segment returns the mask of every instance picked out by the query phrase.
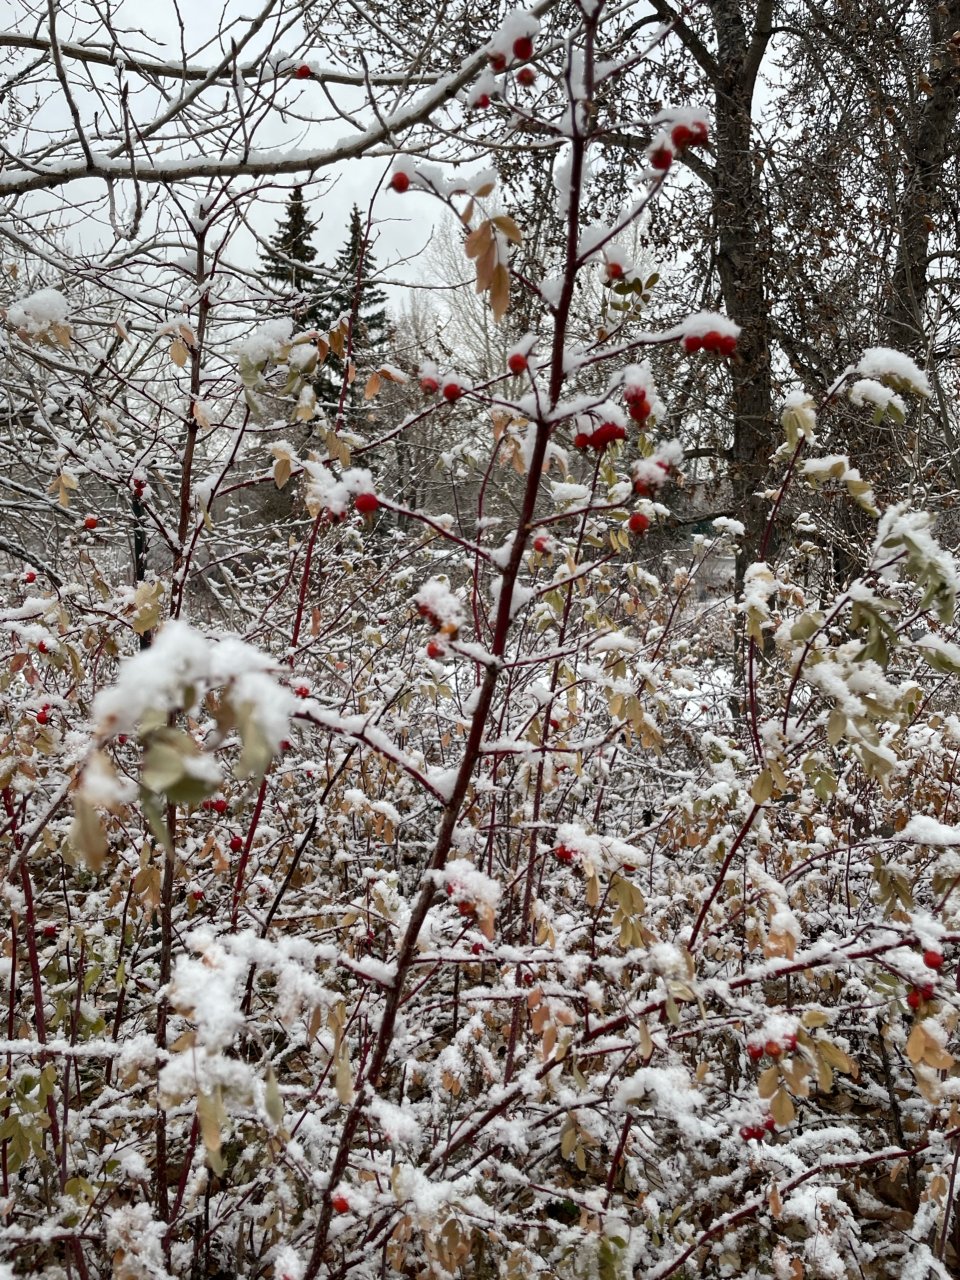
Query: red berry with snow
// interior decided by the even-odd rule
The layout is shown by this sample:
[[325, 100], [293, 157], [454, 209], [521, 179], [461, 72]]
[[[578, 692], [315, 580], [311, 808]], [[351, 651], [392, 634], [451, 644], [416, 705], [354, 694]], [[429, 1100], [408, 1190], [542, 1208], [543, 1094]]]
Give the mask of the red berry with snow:
[[47, 725], [49, 718], [48, 712], [44, 709], [37, 712], [35, 718], [37, 723], [42, 726]]
[[376, 495], [372, 493], [361, 493], [356, 497], [354, 505], [358, 513], [365, 515], [374, 514], [379, 508], [380, 504]]
[[462, 900], [457, 905], [458, 912], [461, 916], [468, 917], [473, 917], [476, 913], [476, 904], [468, 900]]
[[719, 336], [716, 347], [717, 352], [724, 356], [732, 356], [736, 350], [737, 344], [737, 339], [735, 335], [731, 334], [723, 334]]
[[625, 439], [626, 433], [624, 428], [613, 422], [605, 422], [595, 430], [590, 438], [590, 446], [600, 452], [612, 443]]
[[452, 403], [461, 398], [464, 392], [463, 388], [458, 382], [452, 381], [447, 381], [443, 387], [443, 396], [448, 402]]
[[584, 450], [590, 445], [590, 437], [588, 433], [584, 432], [579, 432], [574, 436], [573, 445], [577, 450]]
[[56, 937], [58, 932], [57, 926], [53, 924], [47, 924], [43, 926], [41, 931], [44, 938], [51, 939]]
[[527, 369], [528, 365], [527, 356], [518, 352], [511, 354], [508, 360], [508, 367], [511, 373], [517, 376], [522, 375]]
[[294, 688], [294, 692], [297, 697], [303, 699], [310, 697], [310, 688], [306, 685], [299, 685]]
[[796, 1033], [789, 1033], [784, 1040], [784, 1046], [787, 1051], [793, 1052], [797, 1049], [798, 1041]]
[[938, 951], [931, 949], [927, 949], [923, 954], [923, 961], [925, 966], [934, 970], [939, 970], [942, 966], [944, 962], [943, 955]]
[[919, 989], [921, 995], [924, 1000], [933, 1000], [935, 993], [935, 988], [934, 984], [924, 984]]
[[218, 797], [212, 801], [211, 808], [217, 813], [221, 815], [227, 811], [228, 807], [228, 801], [222, 797]]
[[392, 176], [389, 185], [396, 193], [404, 193], [409, 189], [410, 181], [408, 174], [398, 170]]
[[420, 379], [420, 387], [424, 394], [431, 395], [436, 393], [439, 388], [439, 382], [434, 378], [429, 376], [425, 376]]
[[574, 850], [562, 844], [555, 848], [554, 855], [558, 861], [565, 863], [569, 863], [573, 861], [575, 854]]
[[515, 58], [520, 61], [528, 61], [533, 55], [533, 41], [531, 37], [527, 36], [520, 36], [513, 42], [513, 53]]
[[763, 1045], [755, 1043], [748, 1043], [747, 1048], [748, 1057], [753, 1061], [759, 1061], [764, 1055], [764, 1050]]
[[759, 1134], [755, 1126], [744, 1126], [739, 1130], [741, 1138], [745, 1141], [755, 1140], [762, 1136], [762, 1129]]
[[533, 547], [536, 552], [543, 553], [549, 552], [551, 548], [551, 541], [547, 535], [538, 535], [534, 540]]
[[98, 522], [98, 518], [92, 514], [85, 517], [84, 522], [84, 528], [91, 531], [97, 528]]
[[608, 279], [613, 280], [617, 280], [622, 279], [624, 272], [623, 266], [619, 262], [611, 261], [606, 264], [606, 271]]
[[301, 64], [296, 70], [294, 74], [297, 79], [306, 79], [312, 77], [313, 73], [310, 67], [305, 64]]
[[25, 583], [33, 583], [36, 579], [37, 575], [33, 570], [25, 572], [23, 579]]
[[473, 104], [475, 109], [487, 109], [490, 105], [490, 98], [488, 94], [482, 92], [475, 100]]
[[432, 660], [440, 660], [445, 656], [446, 650], [444, 645], [437, 641], [430, 641], [426, 647], [427, 656]]
[[703, 345], [703, 340], [699, 335], [691, 334], [683, 337], [683, 347], [686, 352], [692, 354], [700, 350]]
[[518, 83], [527, 88], [531, 87], [536, 81], [536, 73], [532, 67], [526, 66], [520, 69], [517, 74], [517, 79]]
[[203, 889], [195, 889], [191, 895], [194, 901], [199, 902], [204, 900], [205, 896]]
[[229, 846], [232, 852], [238, 852], [244, 847], [244, 839], [237, 834], [230, 839]]
[[348, 1198], [342, 1194], [332, 1196], [331, 1205], [334, 1211], [339, 1214], [345, 1213], [349, 1211], [350, 1206]]
[[644, 513], [636, 512], [630, 516], [628, 523], [629, 531], [633, 534], [639, 536], [645, 534], [650, 525], [650, 520]]
[[505, 54], [499, 51], [489, 54], [489, 64], [492, 70], [497, 73], [504, 71], [506, 69], [507, 61]]
[[763, 1127], [766, 1131], [772, 1133], [777, 1131], [777, 1123], [775, 1119], [772, 1115], [768, 1115], [763, 1122]]
[[766, 1054], [771, 1058], [776, 1059], [782, 1056], [783, 1049], [780, 1043], [769, 1039], [764, 1046]]

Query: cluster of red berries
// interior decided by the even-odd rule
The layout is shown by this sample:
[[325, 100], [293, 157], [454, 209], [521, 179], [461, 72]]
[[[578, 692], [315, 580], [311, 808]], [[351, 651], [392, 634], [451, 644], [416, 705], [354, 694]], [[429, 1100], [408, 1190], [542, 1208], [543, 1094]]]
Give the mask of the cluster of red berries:
[[[656, 491], [659, 486], [655, 482], [648, 478], [635, 479], [633, 485], [634, 491], [639, 497], [649, 498], [653, 497]], [[658, 460], [654, 465], [664, 473], [664, 480], [668, 476], [671, 469], [670, 464], [662, 460]]]
[[739, 1130], [741, 1138], [745, 1141], [749, 1141], [753, 1140], [762, 1141], [766, 1133], [772, 1133], [776, 1132], [777, 1127], [775, 1119], [772, 1115], [768, 1115], [761, 1124], [744, 1126]]
[[229, 806], [227, 800], [222, 796], [220, 797], [204, 799], [201, 803], [201, 809], [215, 812], [220, 815], [225, 814]]
[[692, 354], [700, 350], [711, 352], [724, 356], [730, 356], [735, 352], [737, 345], [737, 339], [735, 335], [711, 330], [702, 335], [691, 334], [684, 337], [683, 346], [685, 351]]
[[635, 386], [627, 386], [624, 390], [624, 397], [629, 415], [633, 421], [644, 426], [651, 413], [651, 408], [646, 391], [643, 387]]
[[935, 994], [935, 985], [931, 983], [918, 986], [913, 986], [907, 996], [907, 1003], [911, 1009], [917, 1010], [922, 1003], [933, 999]]
[[[529, 36], [519, 36], [514, 41], [512, 47], [514, 59], [519, 62], [527, 62], [532, 58], [534, 50], [533, 39]], [[497, 73], [505, 71], [507, 66], [507, 55], [501, 51], [495, 51], [489, 55], [488, 59], [491, 70]], [[527, 83], [526, 79], [521, 82]]]
[[49, 720], [50, 704], [44, 704], [38, 712], [37, 712], [35, 717], [37, 724], [43, 726], [47, 724]]
[[747, 1055], [753, 1061], [759, 1061], [765, 1055], [776, 1061], [786, 1052], [792, 1052], [796, 1050], [798, 1041], [796, 1034], [790, 1033], [781, 1042], [771, 1039], [763, 1043], [751, 1042], [747, 1044]]
[[580, 432], [575, 435], [573, 443], [574, 447], [580, 450], [591, 448], [601, 452], [611, 444], [626, 438], [626, 432], [624, 428], [613, 422], [604, 422], [593, 433]]
[[676, 153], [688, 147], [706, 144], [708, 132], [706, 124], [700, 120], [688, 125], [681, 123], [675, 125], [671, 131], [669, 142], [665, 141], [652, 150], [649, 156], [650, 165], [657, 171], [666, 172], [670, 167]]
[[143, 497], [146, 486], [146, 481], [140, 477], [133, 480], [133, 490], [135, 497], [139, 499]]

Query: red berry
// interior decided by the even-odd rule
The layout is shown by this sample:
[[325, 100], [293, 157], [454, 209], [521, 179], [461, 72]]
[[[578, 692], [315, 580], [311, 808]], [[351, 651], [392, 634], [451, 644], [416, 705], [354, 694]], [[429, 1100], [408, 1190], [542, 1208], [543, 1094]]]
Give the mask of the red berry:
[[505, 70], [507, 62], [506, 55], [501, 52], [494, 52], [489, 55], [489, 64], [492, 70], [498, 73]]
[[551, 544], [550, 538], [545, 535], [539, 535], [534, 539], [533, 548], [536, 552], [543, 553], [549, 552]]
[[620, 870], [624, 873], [631, 873], [635, 872], [637, 868], [634, 864], [623, 863]]
[[446, 651], [444, 645], [437, 641], [431, 640], [426, 647], [426, 652], [428, 657], [433, 660], [439, 660], [443, 658]]
[[450, 381], [443, 385], [443, 396], [448, 402], [452, 403], [459, 399], [464, 393], [464, 389], [458, 382]]
[[516, 59], [523, 62], [527, 61], [533, 56], [533, 41], [531, 37], [527, 36], [521, 36], [516, 39], [513, 44], [513, 54]]
[[49, 717], [46, 709], [42, 709], [36, 713], [36, 722], [42, 726], [47, 724]]
[[84, 520], [84, 527], [88, 530], [94, 530], [98, 524], [98, 518], [93, 515], [88, 515]]
[[122, 746], [126, 744], [128, 740], [127, 734], [119, 734], [116, 740], [118, 746]]
[[468, 917], [476, 914], [476, 905], [472, 902], [468, 900], [462, 900], [457, 905], [458, 912], [461, 916]]
[[334, 1211], [339, 1214], [348, 1212], [350, 1207], [348, 1198], [344, 1194], [339, 1194], [332, 1197], [331, 1204]]
[[693, 131], [686, 124], [678, 124], [671, 130], [671, 140], [673, 145], [676, 150], [681, 150], [690, 145], [695, 141], [695, 136]]
[[534, 976], [532, 972], [527, 970], [522, 972], [519, 976], [520, 983], [525, 986], [532, 986], [534, 982]]
[[192, 893], [193, 900], [199, 902], [204, 900], [205, 896], [203, 889], [195, 889]]
[[380, 504], [376, 495], [372, 493], [360, 493], [355, 500], [355, 508], [359, 514], [366, 515], [375, 513], [378, 509]]
[[484, 943], [476, 942], [472, 944], [471, 949], [472, 954], [477, 955], [483, 954], [485, 948]]
[[782, 1046], [777, 1042], [769, 1039], [764, 1046], [766, 1054], [773, 1059], [778, 1059], [782, 1054]]
[[508, 366], [510, 372], [516, 376], [522, 375], [526, 370], [528, 366], [526, 355], [516, 352], [509, 357]]
[[612, 280], [621, 279], [624, 273], [623, 266], [618, 262], [613, 261], [606, 264], [607, 277]]
[[735, 352], [737, 345], [737, 339], [735, 335], [731, 334], [723, 334], [718, 337], [716, 348], [718, 353], [724, 356], [730, 356]]
[[710, 330], [702, 336], [701, 342], [704, 350], [715, 352], [719, 351], [723, 335], [719, 332], [714, 330]]
[[573, 850], [564, 845], [560, 845], [555, 848], [554, 853], [555, 857], [560, 861], [564, 863], [569, 863], [573, 861], [575, 855]]
[[651, 411], [646, 392], [643, 388], [627, 388], [625, 392], [625, 398], [631, 418], [638, 423], [644, 423], [649, 416]]
[[605, 449], [609, 444], [625, 439], [626, 433], [624, 428], [613, 422], [606, 422], [594, 431], [590, 439], [590, 446], [599, 451]]
[[653, 150], [650, 156], [650, 164], [656, 170], [664, 172], [670, 168], [673, 160], [673, 151], [668, 146], [659, 146]]
[[228, 801], [222, 797], [218, 797], [212, 801], [212, 807], [215, 812], [221, 815], [227, 811], [228, 807]]
[[27, 583], [33, 583], [36, 579], [37, 575], [33, 570], [25, 572], [23, 580]]
[[649, 483], [643, 480], [636, 480], [633, 485], [634, 491], [638, 496], [651, 498], [653, 491]]
[[923, 953], [923, 961], [925, 966], [934, 970], [938, 970], [942, 967], [944, 960], [941, 953], [930, 948]]
[[43, 937], [48, 939], [55, 938], [58, 932], [57, 926], [53, 924], [47, 924], [42, 927], [41, 933]]
[[37, 646], [39, 654], [46, 654], [48, 651], [47, 645], [44, 641], [40, 641]]
[[907, 1002], [910, 1008], [917, 1010], [922, 1002], [921, 992], [916, 988], [912, 988], [907, 997]]
[[689, 145], [704, 145], [708, 139], [709, 133], [707, 124], [703, 121], [696, 121], [689, 127], [694, 136]]
[[532, 67], [526, 66], [520, 69], [517, 74], [517, 79], [520, 84], [525, 87], [530, 87], [536, 82], [536, 73]]
[[703, 345], [703, 339], [698, 335], [691, 334], [683, 337], [683, 346], [685, 351], [692, 354], [700, 350]]
[[304, 699], [310, 697], [310, 690], [308, 686], [302, 684], [295, 687], [293, 691], [298, 698]]
[[768, 1115], [763, 1122], [763, 1127], [767, 1132], [774, 1133], [777, 1129], [777, 1123], [775, 1119], [772, 1115]]
[[758, 1061], [764, 1056], [764, 1047], [760, 1044], [750, 1042], [747, 1046], [747, 1053], [749, 1058], [753, 1061]]
[[589, 446], [591, 437], [586, 432], [579, 432], [574, 436], [573, 444], [575, 448], [581, 450], [585, 449]]
[[404, 193], [409, 189], [410, 179], [406, 172], [399, 170], [392, 175], [389, 185], [395, 192], [400, 194]]
[[279, 750], [285, 752], [291, 749], [291, 742], [288, 740], [281, 740], [279, 744]]
[[745, 1141], [750, 1141], [757, 1138], [757, 1132], [755, 1126], [744, 1126], [739, 1130], [741, 1138]]
[[935, 988], [934, 984], [925, 984], [919, 988], [919, 990], [921, 995], [924, 1000], [930, 1000], [934, 998], [935, 992]]
[[312, 77], [313, 73], [310, 67], [306, 64], [302, 64], [295, 70], [294, 74], [297, 79], [306, 79]]
[[792, 1033], [785, 1037], [784, 1042], [784, 1046], [790, 1053], [797, 1049], [798, 1040], [796, 1034]]
[[431, 395], [435, 393], [439, 388], [439, 383], [434, 377], [426, 376], [420, 379], [420, 387], [424, 394]]
[[229, 846], [232, 852], [238, 852], [244, 847], [244, 841], [242, 837], [237, 834], [230, 839]]
[[644, 513], [636, 512], [630, 516], [628, 523], [629, 531], [633, 534], [639, 536], [645, 534], [650, 525], [650, 520]]
[[484, 93], [478, 96], [474, 102], [473, 105], [475, 109], [487, 109], [490, 105], [490, 98], [488, 94]]

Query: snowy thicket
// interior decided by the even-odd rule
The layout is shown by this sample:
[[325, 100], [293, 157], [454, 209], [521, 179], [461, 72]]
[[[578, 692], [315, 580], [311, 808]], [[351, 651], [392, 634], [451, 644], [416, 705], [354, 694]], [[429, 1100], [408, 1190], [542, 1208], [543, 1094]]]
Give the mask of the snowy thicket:
[[[116, 240], [84, 259], [54, 237], [21, 235], [24, 276], [8, 283], [3, 319], [7, 450], [24, 520], [5, 529], [0, 637], [3, 1039], [0, 1043], [0, 1247], [11, 1274], [44, 1277], [437, 1277], [946, 1276], [960, 1119], [952, 948], [960, 939], [956, 600], [960, 569], [908, 495], [888, 503], [837, 445], [831, 424], [852, 407], [898, 425], [931, 385], [908, 356], [875, 346], [827, 385], [783, 397], [764, 528], [752, 545], [736, 510], [671, 543], [688, 469], [657, 355], [667, 350], [693, 380], [721, 379], [738, 354], [739, 324], [710, 310], [648, 324], [628, 310], [582, 324], [577, 282], [587, 276], [616, 299], [654, 287], [622, 246], [710, 141], [710, 114], [694, 104], [630, 123], [642, 138], [615, 219], [589, 220], [604, 102], [664, 38], [654, 26], [620, 58], [602, 54], [622, 17], [598, 3], [545, 32], [546, 4], [492, 20], [479, 52], [406, 81], [392, 64], [335, 74], [305, 49], [180, 62], [135, 62], [98, 41], [27, 40], [17, 57], [47, 59], [68, 107], [80, 90], [65, 62], [89, 78], [61, 155], [42, 149], [0, 178], [17, 198], [80, 177], [109, 185]], [[476, 382], [424, 349], [400, 366], [355, 363], [350, 319], [322, 335], [296, 325], [296, 300], [270, 297], [241, 260], [247, 186], [365, 154], [383, 159], [373, 217], [459, 216], [477, 290], [504, 324], [525, 296], [543, 324], [519, 329], [497, 376]], [[526, 228], [503, 210], [474, 114], [500, 103], [492, 136], [525, 122], [550, 152], [560, 247], [539, 278], [515, 268]], [[261, 108], [278, 111], [329, 85], [373, 95], [381, 110], [339, 146], [275, 151], [246, 137]], [[447, 506], [411, 504], [402, 444], [427, 424]], [[840, 580], [820, 513], [850, 506], [868, 529], [857, 571]], [[125, 88], [166, 85], [156, 116], [132, 130]], [[314, 379], [331, 352], [344, 361], [339, 404], [318, 405]], [[710, 565], [740, 556], [737, 598], [710, 587]], [[109, 94], [117, 118], [80, 126], [94, 85]], [[469, 140], [470, 168], [451, 163], [449, 130]]]

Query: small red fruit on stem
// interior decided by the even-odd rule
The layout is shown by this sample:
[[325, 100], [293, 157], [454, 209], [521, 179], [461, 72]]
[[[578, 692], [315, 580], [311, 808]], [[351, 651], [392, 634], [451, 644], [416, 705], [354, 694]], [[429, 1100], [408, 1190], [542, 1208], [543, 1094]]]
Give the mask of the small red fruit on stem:
[[764, 1055], [764, 1049], [761, 1044], [753, 1043], [748, 1043], [747, 1048], [747, 1056], [753, 1061], [759, 1061]]
[[782, 1046], [777, 1042], [769, 1039], [764, 1046], [766, 1054], [773, 1059], [777, 1059], [783, 1054]]
[[508, 360], [508, 367], [511, 373], [517, 376], [522, 375], [527, 369], [528, 365], [527, 356], [519, 352], [512, 353]]
[[409, 177], [405, 172], [398, 170], [392, 176], [389, 185], [396, 193], [404, 193], [409, 189], [410, 181]]
[[553, 852], [558, 861], [565, 863], [569, 863], [573, 861], [575, 855], [573, 850], [564, 845], [558, 845]]
[[584, 432], [579, 432], [574, 436], [573, 445], [577, 450], [584, 450], [590, 445], [590, 437], [588, 433]]
[[33, 583], [36, 579], [37, 575], [34, 571], [30, 570], [25, 573], [23, 579], [25, 583]]
[[699, 335], [691, 334], [683, 337], [683, 347], [686, 352], [692, 354], [700, 350], [703, 345], [703, 340]]
[[37, 723], [42, 726], [47, 725], [49, 718], [48, 711], [44, 708], [37, 712], [35, 718]]
[[337, 1194], [332, 1197], [331, 1201], [331, 1205], [334, 1211], [339, 1214], [348, 1212], [350, 1207], [348, 1198], [342, 1194]]
[[640, 536], [646, 533], [650, 525], [650, 520], [644, 513], [636, 512], [629, 517], [628, 526], [630, 532], [635, 535]]
[[218, 814], [222, 815], [228, 810], [228, 801], [223, 797], [218, 797], [211, 802], [211, 808]]
[[536, 552], [543, 553], [549, 552], [551, 547], [551, 541], [547, 535], [539, 535], [534, 539], [533, 548]]
[[424, 394], [431, 395], [436, 393], [439, 388], [439, 383], [434, 377], [426, 376], [420, 379], [420, 387]]
[[526, 66], [520, 69], [517, 74], [517, 79], [518, 83], [527, 88], [531, 87], [536, 81], [536, 73], [532, 67]]
[[917, 1010], [922, 1002], [922, 998], [920, 990], [916, 988], [912, 988], [907, 997], [907, 1002], [910, 1008], [914, 1010]]
[[300, 64], [294, 73], [296, 79], [306, 79], [312, 77], [313, 73], [310, 67], [305, 64]]
[[650, 156], [650, 163], [653, 168], [662, 172], [666, 172], [671, 166], [673, 159], [673, 151], [668, 146], [659, 146], [653, 150]]
[[923, 954], [923, 961], [925, 966], [934, 970], [939, 970], [942, 966], [944, 962], [943, 955], [938, 951], [931, 949], [927, 949]]
[[230, 839], [229, 845], [231, 852], [239, 852], [244, 847], [244, 841], [242, 837], [237, 834]]
[[449, 381], [443, 385], [443, 396], [448, 402], [452, 403], [461, 398], [464, 393], [463, 387], [457, 382], [453, 381]]
[[474, 102], [473, 105], [475, 109], [487, 109], [490, 105], [490, 98], [488, 94], [484, 93], [478, 96]]
[[98, 524], [98, 518], [92, 514], [85, 517], [84, 522], [84, 528], [88, 530], [95, 530]]
[[310, 697], [310, 690], [308, 686], [304, 685], [299, 685], [294, 688], [294, 692], [297, 697], [303, 699]]
[[492, 70], [497, 73], [505, 71], [507, 63], [506, 55], [501, 52], [494, 52], [489, 55], [489, 64]]
[[439, 660], [443, 658], [446, 651], [444, 646], [435, 640], [431, 640], [426, 647], [427, 656], [432, 660]]
[[375, 513], [379, 508], [380, 504], [377, 496], [372, 493], [360, 493], [355, 500], [355, 508], [359, 514], [366, 515]]
[[608, 279], [614, 280], [618, 280], [622, 278], [624, 274], [623, 266], [619, 262], [611, 261], [606, 263], [606, 270]]
[[524, 62], [529, 60], [533, 54], [533, 41], [531, 37], [527, 36], [520, 36], [513, 42], [513, 53], [516, 59]]

